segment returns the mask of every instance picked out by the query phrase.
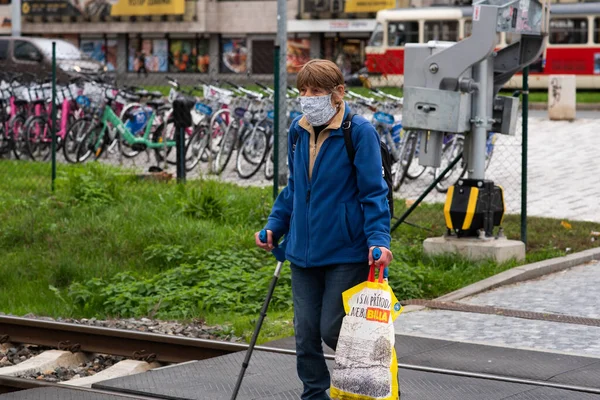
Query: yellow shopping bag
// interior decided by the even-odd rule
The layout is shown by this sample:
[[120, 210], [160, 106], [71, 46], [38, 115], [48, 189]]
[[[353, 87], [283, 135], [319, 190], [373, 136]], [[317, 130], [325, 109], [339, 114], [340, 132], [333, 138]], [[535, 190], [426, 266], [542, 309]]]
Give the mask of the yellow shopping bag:
[[394, 347], [395, 337], [393, 322], [403, 310], [388, 283], [383, 280], [383, 269], [380, 269], [378, 281], [375, 281], [375, 268], [372, 264], [368, 280], [344, 292], [343, 298], [346, 315], [343, 320], [336, 351], [335, 365], [332, 371], [330, 397], [335, 400], [399, 400], [397, 361]]

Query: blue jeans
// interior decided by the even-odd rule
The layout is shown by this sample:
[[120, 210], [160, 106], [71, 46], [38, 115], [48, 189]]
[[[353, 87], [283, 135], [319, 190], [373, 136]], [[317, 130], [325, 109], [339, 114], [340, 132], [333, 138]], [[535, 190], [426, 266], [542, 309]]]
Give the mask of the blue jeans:
[[291, 264], [294, 313], [294, 323], [297, 357], [297, 372], [304, 386], [301, 400], [329, 400], [326, 390], [330, 388], [330, 375], [326, 365], [322, 345], [322, 339], [332, 350], [336, 348], [343, 317], [345, 316], [342, 295], [344, 291], [368, 279], [369, 268], [367, 263], [354, 263], [320, 267], [304, 268]]

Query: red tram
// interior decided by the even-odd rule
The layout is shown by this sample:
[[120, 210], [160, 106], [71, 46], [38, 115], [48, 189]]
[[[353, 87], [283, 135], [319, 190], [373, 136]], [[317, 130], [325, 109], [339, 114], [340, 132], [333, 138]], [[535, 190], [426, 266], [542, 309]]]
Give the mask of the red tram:
[[[376, 19], [377, 24], [366, 50], [366, 66], [375, 85], [403, 85], [404, 59], [404, 43], [425, 43], [431, 40], [458, 41], [471, 34], [472, 7], [430, 7], [425, 8], [394, 9], [378, 11]], [[583, 89], [600, 88], [600, 3], [572, 3], [570, 4], [551, 4], [550, 9], [550, 31], [542, 58], [530, 66], [530, 74], [529, 83], [531, 88], [548, 88], [548, 75], [559, 74], [576, 74], [577, 87]], [[498, 47], [503, 47], [515, 40], [515, 36], [511, 34], [498, 33]], [[522, 75], [515, 75], [506, 86], [510, 88], [522, 87]]]

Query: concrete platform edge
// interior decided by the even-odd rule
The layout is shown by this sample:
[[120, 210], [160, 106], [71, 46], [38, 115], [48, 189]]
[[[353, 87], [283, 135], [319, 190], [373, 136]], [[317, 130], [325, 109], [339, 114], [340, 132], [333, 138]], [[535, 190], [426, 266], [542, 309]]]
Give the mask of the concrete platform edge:
[[436, 299], [442, 301], [456, 301], [469, 296], [488, 290], [502, 286], [533, 279], [576, 266], [580, 264], [594, 260], [600, 260], [600, 248], [595, 248], [561, 257], [519, 266], [503, 272], [455, 291], [447, 294]]

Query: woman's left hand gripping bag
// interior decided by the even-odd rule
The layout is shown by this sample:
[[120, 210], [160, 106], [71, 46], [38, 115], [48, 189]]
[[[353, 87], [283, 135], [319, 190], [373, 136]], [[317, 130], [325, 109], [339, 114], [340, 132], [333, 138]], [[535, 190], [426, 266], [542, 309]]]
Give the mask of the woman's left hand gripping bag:
[[343, 298], [346, 315], [343, 320], [336, 350], [335, 365], [332, 372], [330, 396], [335, 400], [398, 400], [399, 396], [397, 359], [394, 347], [395, 342], [394, 321], [402, 311], [402, 307], [395, 296], [389, 284], [381, 279], [382, 271], [380, 271], [380, 279], [375, 282], [374, 269], [372, 265], [368, 280], [344, 292]]

